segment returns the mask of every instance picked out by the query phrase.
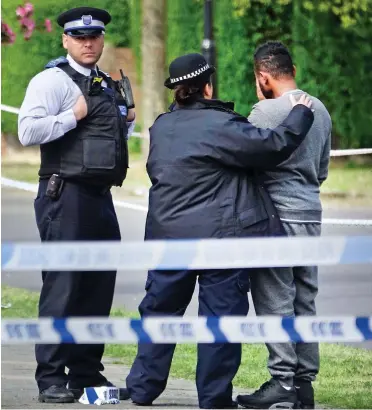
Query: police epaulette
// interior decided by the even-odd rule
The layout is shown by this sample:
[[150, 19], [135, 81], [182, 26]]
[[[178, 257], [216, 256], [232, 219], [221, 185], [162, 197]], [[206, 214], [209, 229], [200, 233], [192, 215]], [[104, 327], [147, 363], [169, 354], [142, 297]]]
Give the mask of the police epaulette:
[[48, 62], [45, 66], [45, 68], [51, 68], [56, 67], [63, 64], [68, 64], [68, 61], [66, 57], [62, 56]]

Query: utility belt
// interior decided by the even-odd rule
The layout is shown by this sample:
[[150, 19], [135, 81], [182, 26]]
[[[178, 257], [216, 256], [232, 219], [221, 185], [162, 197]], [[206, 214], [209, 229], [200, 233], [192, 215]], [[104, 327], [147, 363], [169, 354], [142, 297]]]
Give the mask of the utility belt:
[[106, 195], [111, 189], [113, 185], [104, 185], [106, 186], [90, 184], [85, 182], [69, 179], [65, 179], [60, 176], [54, 173], [50, 178], [39, 178], [44, 180], [48, 180], [47, 188], [45, 195], [49, 197], [54, 200], [58, 200], [62, 193], [64, 187], [66, 183], [78, 185], [92, 193], [99, 195]]

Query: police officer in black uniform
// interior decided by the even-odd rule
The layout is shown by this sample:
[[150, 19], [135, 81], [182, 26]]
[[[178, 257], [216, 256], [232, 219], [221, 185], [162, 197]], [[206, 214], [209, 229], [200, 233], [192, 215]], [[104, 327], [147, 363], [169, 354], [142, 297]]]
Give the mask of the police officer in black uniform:
[[[213, 91], [211, 76], [215, 71], [200, 54], [191, 53], [177, 58], [170, 64], [169, 71], [170, 76], [165, 82], [166, 87], [174, 90], [174, 101], [169, 112], [160, 115], [150, 129], [150, 151], [147, 163], [147, 170], [152, 184], [149, 197], [149, 210], [147, 214], [145, 240], [162, 240], [208, 238], [223, 238], [283, 235], [282, 227], [274, 207], [257, 174], [261, 170], [272, 168], [290, 156], [305, 138], [314, 118], [308, 98], [304, 96], [298, 102], [292, 101], [293, 109], [283, 123], [274, 130], [257, 129], [244, 117], [233, 111], [233, 104], [212, 99]], [[248, 312], [249, 275], [246, 269], [168, 270], [149, 270], [145, 288], [146, 294], [139, 307], [141, 317], [172, 316], [182, 316], [191, 300], [196, 282], [199, 281], [199, 316], [246, 316]], [[196, 382], [200, 408], [234, 408], [238, 405], [232, 399], [232, 382], [240, 365], [241, 355], [241, 343], [205, 343], [198, 345], [198, 360], [196, 372]], [[165, 390], [175, 348], [175, 344], [159, 344], [139, 343], [136, 357], [126, 381], [131, 400], [140, 405], [150, 405]]]
[[[34, 204], [37, 224], [42, 241], [69, 241], [120, 240], [121, 236], [110, 190], [111, 186], [121, 186], [126, 177], [128, 165], [128, 153], [127, 140], [134, 127], [134, 105], [129, 82], [125, 76], [123, 80], [115, 81], [99, 69], [96, 64], [102, 54], [105, 28], [112, 18], [107, 11], [89, 7], [80, 7], [62, 13], [58, 18], [58, 24], [64, 28], [63, 45], [68, 55], [52, 61], [46, 65], [45, 70], [35, 76], [30, 82], [19, 115], [19, 139], [23, 145], [40, 145], [41, 157], [39, 190]], [[68, 403], [81, 396], [84, 387], [112, 385], [101, 373], [104, 369], [101, 361], [104, 350], [104, 344], [38, 344], [36, 348], [36, 379], [39, 390], [39, 402], [49, 402]], [[114, 294], [116, 271], [96, 272], [62, 271], [42, 271], [43, 282], [39, 305], [39, 317], [109, 316]], [[63, 328], [60, 332], [69, 332]], [[70, 371], [65, 373], [66, 366]]]

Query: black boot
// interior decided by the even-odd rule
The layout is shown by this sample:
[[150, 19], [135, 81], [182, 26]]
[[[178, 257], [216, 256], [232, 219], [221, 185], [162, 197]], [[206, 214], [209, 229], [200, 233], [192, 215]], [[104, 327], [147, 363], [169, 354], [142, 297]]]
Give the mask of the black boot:
[[253, 409], [292, 409], [296, 407], [297, 401], [297, 395], [294, 387], [290, 387], [287, 389], [282, 386], [279, 381], [275, 379], [271, 379], [263, 384], [257, 391], [250, 395], [237, 395], [237, 401], [240, 406]]
[[298, 403], [298, 407], [302, 409], [314, 409], [315, 407], [314, 394], [314, 390], [311, 382], [306, 380], [295, 380], [295, 386], [297, 393]]
[[41, 391], [38, 398], [39, 402], [52, 403], [74, 403], [74, 397], [73, 393], [68, 390], [64, 385], [53, 385]]

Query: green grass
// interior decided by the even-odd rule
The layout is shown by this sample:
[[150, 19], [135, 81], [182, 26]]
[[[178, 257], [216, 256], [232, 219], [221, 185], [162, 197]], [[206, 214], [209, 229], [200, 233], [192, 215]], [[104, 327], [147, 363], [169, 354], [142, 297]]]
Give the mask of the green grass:
[[[325, 406], [331, 406], [335, 408], [372, 408], [372, 351], [334, 344], [321, 344], [321, 369], [317, 380], [314, 384], [317, 402]], [[249, 389], [256, 388], [269, 377], [266, 367], [267, 354], [265, 346], [259, 344], [243, 345], [243, 360], [234, 382], [235, 386]], [[19, 317], [37, 317], [38, 293], [2, 286], [2, 304], [11, 303], [11, 309], [2, 309], [2, 318]], [[194, 380], [196, 361], [196, 345], [177, 345], [171, 371], [171, 377]], [[131, 364], [136, 353], [136, 345], [106, 345], [105, 355], [115, 358], [115, 363]], [[138, 317], [137, 313], [129, 312], [119, 309], [113, 309], [112, 316]]]
[[321, 193], [332, 193], [341, 195], [346, 194], [353, 197], [372, 197], [372, 165], [368, 166], [364, 165], [360, 166], [351, 167], [347, 166], [331, 166], [329, 170], [329, 175], [327, 179], [323, 184], [321, 188]]
[[[363, 198], [372, 199], [372, 166], [364, 165], [336, 165], [330, 166], [329, 176], [321, 188], [322, 198], [331, 197], [342, 197], [347, 196], [353, 198]], [[138, 187], [145, 191], [150, 187], [150, 182], [145, 169], [145, 162], [141, 160], [139, 154], [132, 154], [127, 177], [122, 187], [115, 190], [115, 194], [133, 195]], [[37, 183], [38, 165], [32, 164], [19, 163], [13, 164], [10, 159], [2, 162], [2, 176], [18, 180]]]

